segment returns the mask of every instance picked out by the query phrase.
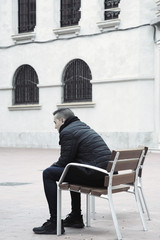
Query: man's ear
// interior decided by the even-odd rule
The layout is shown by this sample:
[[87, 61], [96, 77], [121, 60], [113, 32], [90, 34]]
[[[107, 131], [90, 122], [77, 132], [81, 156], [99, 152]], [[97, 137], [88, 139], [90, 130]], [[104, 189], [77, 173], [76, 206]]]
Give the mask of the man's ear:
[[66, 119], [64, 118], [62, 118], [62, 123], [64, 123]]

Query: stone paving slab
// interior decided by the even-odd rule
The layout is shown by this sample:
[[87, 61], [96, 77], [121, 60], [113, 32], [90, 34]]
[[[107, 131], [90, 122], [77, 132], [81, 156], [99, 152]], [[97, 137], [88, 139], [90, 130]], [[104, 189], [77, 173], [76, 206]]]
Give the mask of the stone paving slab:
[[[107, 201], [102, 199], [96, 198], [96, 220], [91, 220], [91, 227], [82, 229], [76, 229], [66, 228], [66, 233], [63, 235], [58, 237], [53, 235], [37, 235], [32, 232], [33, 227], [39, 226], [49, 218], [48, 208], [43, 190], [42, 179], [42, 170], [51, 165], [59, 157], [59, 150], [51, 149], [22, 149], [0, 148], [0, 233], [0, 240], [76, 240], [112, 240], [117, 239], [110, 212], [109, 206]], [[141, 223], [134, 197], [130, 194], [121, 193], [114, 195], [114, 199], [115, 207], [122, 235], [124, 240], [136, 240], [141, 239], [152, 240], [156, 240], [160, 239], [160, 176], [160, 153], [149, 153], [146, 160], [143, 175], [143, 182], [144, 190], [152, 220], [148, 221], [146, 216], [148, 231], [144, 232]], [[63, 218], [70, 212], [70, 196], [68, 192], [64, 192], [63, 197]], [[84, 220], [85, 222], [85, 196], [82, 194], [82, 205]]]

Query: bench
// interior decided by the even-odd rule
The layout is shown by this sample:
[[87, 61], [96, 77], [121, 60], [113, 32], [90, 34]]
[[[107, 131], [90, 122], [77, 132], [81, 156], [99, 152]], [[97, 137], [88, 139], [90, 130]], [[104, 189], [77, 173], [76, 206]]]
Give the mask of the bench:
[[[103, 169], [93, 166], [84, 164], [74, 163], [70, 163], [66, 166], [60, 179], [57, 185], [57, 235], [61, 235], [61, 211], [62, 191], [73, 191], [82, 193], [86, 195], [86, 226], [90, 226], [90, 197], [92, 196], [97, 197], [104, 198], [108, 200], [118, 240], [121, 240], [122, 238], [113, 202], [112, 197], [114, 193], [126, 192], [130, 192], [129, 190], [133, 187], [136, 200], [138, 208], [144, 231], [147, 230], [143, 212], [142, 204], [140, 199], [139, 188], [139, 178], [146, 153], [146, 148], [136, 148], [138, 149], [117, 150], [112, 151], [111, 158], [107, 166], [107, 170]], [[71, 167], [79, 167], [79, 166], [92, 169], [106, 174], [104, 181], [104, 186], [99, 188], [68, 183], [64, 182], [65, 177]], [[118, 175], [113, 173], [118, 171]]]

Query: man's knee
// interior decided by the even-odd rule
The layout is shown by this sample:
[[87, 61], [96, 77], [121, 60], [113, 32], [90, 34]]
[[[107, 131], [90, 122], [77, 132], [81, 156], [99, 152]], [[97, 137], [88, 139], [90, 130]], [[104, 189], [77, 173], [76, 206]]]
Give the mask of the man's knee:
[[49, 168], [48, 168], [44, 170], [43, 169], [43, 173], [42, 176], [43, 174], [43, 179], [46, 179], [49, 175]]
[[50, 167], [46, 169], [43, 171], [43, 177], [44, 181], [46, 179], [50, 179], [56, 181], [58, 181], [64, 169], [65, 168], [57, 167]]

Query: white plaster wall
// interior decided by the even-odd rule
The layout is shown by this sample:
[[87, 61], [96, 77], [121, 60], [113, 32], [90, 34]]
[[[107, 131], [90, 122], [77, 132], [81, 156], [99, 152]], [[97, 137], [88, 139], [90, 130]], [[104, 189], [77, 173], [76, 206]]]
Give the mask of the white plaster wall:
[[[75, 58], [80, 58], [84, 60], [90, 68], [92, 73], [93, 95], [93, 102], [95, 102], [95, 107], [91, 108], [75, 108], [73, 109], [78, 117], [99, 132], [112, 148], [120, 146], [127, 147], [145, 143], [154, 147], [153, 137], [154, 127], [154, 55], [153, 30], [151, 26], [135, 29], [105, 33], [94, 36], [84, 36], [84, 37], [66, 40], [62, 39], [56, 39], [52, 29], [59, 27], [59, 2], [50, 0], [46, 1], [40, 0], [37, 3], [37, 25], [35, 30], [36, 36], [36, 41], [45, 41], [53, 39], [53, 42], [45, 43], [32, 43], [24, 45], [20, 45], [7, 49], [0, 49], [0, 103], [1, 101], [0, 110], [1, 114], [0, 123], [0, 146], [41, 147], [58, 147], [58, 134], [54, 128], [52, 112], [57, 108], [57, 104], [63, 103], [62, 88], [62, 77], [63, 71], [68, 62]], [[39, 104], [43, 107], [39, 110], [9, 111], [8, 107], [12, 105], [12, 83], [14, 74], [17, 68], [23, 64], [30, 64], [35, 70], [39, 79]], [[120, 5], [121, 11], [120, 17], [121, 19], [120, 29], [125, 29], [149, 22], [152, 15], [152, 6], [155, 7], [151, 0], [136, 0], [132, 1], [128, 0], [122, 0]], [[88, 8], [88, 1], [82, 0], [82, 17], [80, 22], [81, 30], [80, 35], [100, 33], [96, 23], [103, 20], [103, 1], [94, 0], [90, 1], [90, 8]], [[5, 38], [0, 38], [0, 44], [5, 45], [10, 37], [10, 27], [6, 27], [2, 23], [5, 34]], [[3, 3], [8, 9], [8, 13], [12, 8], [11, 1], [0, 1], [0, 10]], [[12, 13], [5, 17], [5, 23], [7, 18], [11, 19]], [[52, 13], [57, 9], [55, 15]]]
[[53, 38], [53, 34], [52, 31], [54, 23], [54, 12], [57, 12], [58, 8], [57, 10], [55, 6], [54, 8], [56, 2], [60, 2], [56, 0], [55, 1], [49, 0], [45, 1], [41, 0], [37, 0], [39, 1], [36, 1], [36, 7], [37, 11], [36, 20], [36, 30], [35, 28], [36, 36], [36, 40], [41, 40], [43, 41], [48, 40]]
[[142, 131], [153, 131], [153, 102], [149, 100], [153, 98], [153, 80], [146, 80], [148, 81], [142, 80], [144, 81], [133, 81], [123, 82], [117, 83], [119, 82], [105, 84], [95, 85], [93, 90], [97, 93], [95, 95], [96, 109], [97, 114], [99, 117], [98, 122], [99, 124], [94, 123], [94, 127], [99, 131], [103, 130], [117, 132], [122, 131], [126, 132], [133, 131], [131, 132]]
[[12, 1], [1, 0], [0, 3], [0, 45], [4, 45], [5, 46], [11, 43], [11, 41], [10, 37], [12, 33]]

